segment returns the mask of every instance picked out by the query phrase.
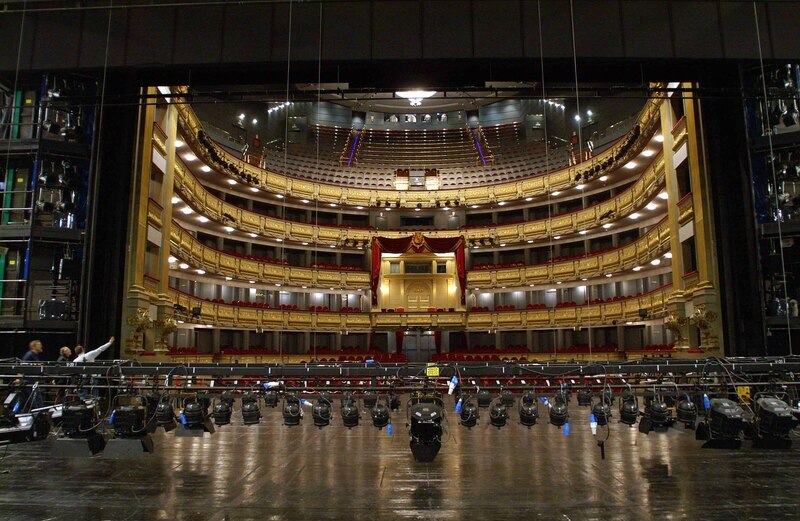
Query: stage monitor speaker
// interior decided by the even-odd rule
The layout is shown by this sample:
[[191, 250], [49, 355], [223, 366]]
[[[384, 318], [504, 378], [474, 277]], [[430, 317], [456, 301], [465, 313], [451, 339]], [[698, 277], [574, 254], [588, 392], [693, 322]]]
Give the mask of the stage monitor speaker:
[[82, 263], [77, 259], [67, 259], [63, 258], [60, 260], [59, 273], [59, 279], [77, 280], [80, 278]]
[[48, 300], [40, 300], [39, 305], [39, 320], [65, 320], [69, 319], [69, 304], [65, 301], [53, 299]]

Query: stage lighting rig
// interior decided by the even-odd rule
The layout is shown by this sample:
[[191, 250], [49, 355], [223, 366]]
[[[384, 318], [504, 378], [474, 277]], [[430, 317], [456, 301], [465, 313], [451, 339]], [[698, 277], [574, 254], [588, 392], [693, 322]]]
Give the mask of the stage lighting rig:
[[278, 401], [278, 394], [276, 390], [272, 389], [266, 391], [264, 398], [265, 404], [267, 407], [271, 407], [273, 408], [277, 407]]
[[209, 405], [209, 399], [203, 395], [199, 395], [184, 400], [182, 412], [180, 414], [180, 418], [183, 429], [179, 429], [176, 433], [178, 435], [196, 436], [201, 435], [205, 432], [214, 433], [214, 427], [209, 418], [208, 409]]
[[755, 399], [755, 406], [754, 431], [758, 438], [764, 441], [774, 441], [782, 440], [791, 444], [789, 437], [790, 433], [798, 424], [798, 420], [794, 417], [791, 407], [784, 401], [774, 396], [763, 396]]
[[646, 434], [654, 430], [661, 431], [665, 431], [672, 422], [671, 413], [665, 401], [657, 394], [645, 403], [645, 410], [639, 423], [639, 431]]
[[347, 393], [347, 395], [343, 398], [343, 402], [341, 408], [341, 413], [343, 425], [349, 429], [358, 426], [360, 418], [360, 412], [357, 406], [357, 402], [356, 401], [351, 393]]
[[744, 411], [741, 407], [731, 400], [723, 398], [714, 398], [709, 401], [706, 420], [697, 426], [696, 439], [738, 446], [741, 441], [741, 434], [745, 427]]
[[539, 415], [536, 395], [532, 392], [524, 394], [520, 400], [520, 406], [519, 415], [521, 424], [530, 428], [532, 426], [536, 424]]
[[488, 408], [491, 404], [493, 400], [492, 396], [488, 390], [482, 388], [477, 394], [477, 398], [478, 406], [482, 408]]
[[295, 394], [287, 394], [284, 398], [283, 415], [284, 425], [289, 426], [295, 426], [299, 425], [302, 417], [302, 410], [300, 400]]
[[577, 401], [579, 406], [584, 406], [589, 407], [592, 403], [592, 392], [588, 389], [580, 389], [577, 394]]
[[214, 405], [212, 411], [214, 422], [217, 426], [221, 426], [230, 424], [232, 413], [232, 407], [234, 399], [232, 393], [229, 391], [225, 391], [218, 401]]
[[559, 392], [554, 397], [552, 401], [548, 401], [549, 409], [549, 420], [551, 424], [559, 428], [567, 424], [568, 420], [568, 407], [563, 393]]
[[509, 417], [508, 410], [501, 397], [497, 397], [492, 403], [490, 407], [490, 421], [491, 425], [499, 429], [505, 426]]
[[115, 437], [122, 438], [137, 438], [146, 434], [146, 420], [147, 412], [141, 397], [119, 395], [117, 398], [119, 405], [113, 410], [109, 418], [109, 424], [114, 429]]
[[428, 390], [414, 393], [410, 398], [408, 404], [408, 409], [410, 444], [411, 451], [416, 461], [427, 463], [433, 461], [441, 448], [441, 440], [443, 432], [442, 424], [444, 411], [444, 405], [441, 397]]
[[470, 396], [466, 396], [463, 400], [460, 415], [460, 424], [465, 427], [470, 428], [474, 427], [476, 425], [479, 418], [479, 408], [471, 398]]
[[106, 438], [100, 434], [96, 430], [100, 423], [96, 405], [93, 401], [86, 401], [76, 396], [68, 396], [62, 407], [61, 426], [64, 437], [58, 439], [53, 447], [55, 455], [64, 456], [90, 456], [103, 451], [106, 446]]
[[695, 403], [691, 401], [690, 397], [687, 394], [683, 399], [679, 400], [676, 406], [676, 416], [677, 422], [684, 424], [686, 429], [694, 429], [697, 417], [697, 407]]
[[261, 415], [260, 408], [258, 404], [258, 396], [252, 392], [248, 392], [243, 396], [241, 401], [242, 403], [241, 411], [244, 425], [252, 425], [260, 423]]
[[325, 395], [320, 394], [316, 403], [312, 407], [312, 417], [314, 425], [321, 428], [329, 425], [331, 420], [331, 402]]
[[371, 393], [366, 393], [362, 395], [362, 400], [365, 408], [372, 409], [376, 404], [378, 400], [377, 394], [369, 392]]
[[513, 407], [515, 399], [513, 395], [510, 391], [506, 390], [501, 393], [500, 398], [501, 402], [507, 409]]
[[592, 414], [594, 417], [598, 426], [606, 426], [609, 422], [612, 416], [611, 408], [609, 404], [603, 399], [595, 404], [592, 408]]
[[158, 426], [163, 427], [166, 432], [169, 432], [177, 427], [175, 412], [168, 394], [164, 394], [160, 399], [155, 412], [155, 419]]
[[[389, 406], [381, 401], [377, 401], [371, 412], [371, 416], [373, 424], [376, 428], [381, 429], [389, 424], [391, 417]], [[388, 397], [387, 400], [388, 403]]]
[[631, 426], [635, 425], [639, 417], [640, 411], [637, 398], [629, 389], [621, 398], [619, 410], [620, 410], [620, 422], [627, 425]]

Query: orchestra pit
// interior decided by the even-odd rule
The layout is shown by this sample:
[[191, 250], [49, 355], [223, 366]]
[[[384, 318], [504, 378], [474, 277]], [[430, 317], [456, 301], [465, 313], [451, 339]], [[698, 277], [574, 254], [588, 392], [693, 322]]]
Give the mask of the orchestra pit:
[[424, 519], [661, 520], [796, 519], [800, 479], [800, 311], [800, 44], [790, 36], [800, 20], [800, 1], [391, 0], [91, 1], [0, 0], [0, 501], [0, 518], [11, 520], [369, 520]]

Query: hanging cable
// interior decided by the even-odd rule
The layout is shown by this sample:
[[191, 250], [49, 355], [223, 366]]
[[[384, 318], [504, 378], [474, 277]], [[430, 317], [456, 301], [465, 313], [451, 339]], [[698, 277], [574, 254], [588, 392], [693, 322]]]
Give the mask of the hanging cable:
[[[789, 351], [789, 356], [793, 355], [790, 314], [788, 308], [789, 299], [787, 281], [785, 259], [783, 247], [782, 216], [777, 216], [776, 222], [778, 234], [782, 280], [785, 304], [787, 307], [785, 315], [786, 317], [787, 336]], [[764, 100], [764, 117], [768, 118], [769, 111], [767, 87], [766, 86], [766, 73], [764, 63], [759, 24], [757, 2], [753, 0], [753, 8], [758, 50]], [[778, 197], [778, 188], [777, 175], [775, 165], [772, 132], [767, 120], [766, 133], [768, 140], [773, 187], [774, 201], [776, 210], [780, 208], [780, 203]]]
[[[320, 139], [319, 126], [321, 111], [321, 68], [322, 48], [323, 4], [319, 3], [319, 32], [318, 55], [317, 99], [316, 113], [317, 126], [315, 155], [315, 169], [312, 177], [315, 186], [320, 182], [318, 177], [320, 162]], [[315, 197], [314, 202], [314, 228], [318, 230], [319, 224], [319, 197]], [[312, 244], [314, 261], [311, 266], [316, 265], [317, 275], [317, 281], [319, 277], [318, 271], [319, 269], [318, 254], [318, 250], [315, 237]], [[312, 344], [313, 356], [316, 360], [316, 340], [317, 328], [313, 328], [312, 337]], [[318, 319], [318, 313], [315, 305], [313, 315]]]

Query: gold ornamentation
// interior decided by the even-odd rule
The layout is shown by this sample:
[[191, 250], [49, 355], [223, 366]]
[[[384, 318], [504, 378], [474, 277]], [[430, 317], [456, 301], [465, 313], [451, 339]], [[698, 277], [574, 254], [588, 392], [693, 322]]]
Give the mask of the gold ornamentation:
[[673, 314], [667, 316], [664, 322], [664, 326], [672, 333], [675, 346], [684, 346], [687, 344], [687, 340], [683, 335], [683, 328], [687, 323], [687, 318], [683, 317], [678, 317]]
[[160, 331], [159, 339], [154, 342], [154, 352], [163, 353], [168, 351], [168, 346], [167, 337], [178, 329], [176, 319], [172, 316], [168, 316], [161, 320], [156, 320], [153, 324], [155, 329]]
[[700, 330], [701, 340], [701, 347], [708, 349], [716, 347], [716, 338], [711, 328], [711, 324], [717, 320], [718, 315], [715, 311], [707, 309], [705, 304], [700, 304], [695, 307], [693, 314], [689, 318], [689, 322]]
[[127, 316], [126, 323], [133, 328], [131, 335], [126, 341], [127, 352], [133, 354], [138, 354], [144, 352], [143, 339], [144, 331], [151, 328], [153, 324], [152, 318], [150, 319], [148, 310], [144, 308], [137, 308], [135, 313]]

